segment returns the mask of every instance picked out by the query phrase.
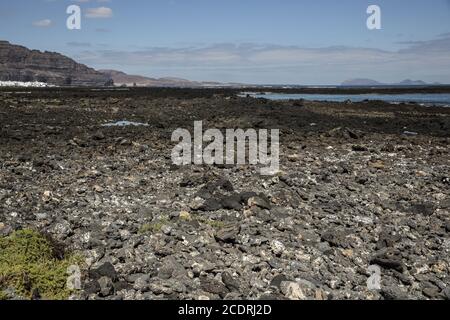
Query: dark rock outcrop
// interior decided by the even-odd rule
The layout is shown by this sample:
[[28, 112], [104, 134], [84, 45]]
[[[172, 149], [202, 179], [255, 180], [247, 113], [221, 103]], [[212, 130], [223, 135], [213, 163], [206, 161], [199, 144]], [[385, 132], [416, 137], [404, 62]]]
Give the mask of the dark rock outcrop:
[[6, 41], [0, 41], [0, 81], [17, 81], [28, 82], [37, 81], [60, 86], [108, 86], [114, 84], [110, 77], [58, 53], [52, 52], [43, 52], [36, 50], [31, 50], [22, 46], [14, 45]]

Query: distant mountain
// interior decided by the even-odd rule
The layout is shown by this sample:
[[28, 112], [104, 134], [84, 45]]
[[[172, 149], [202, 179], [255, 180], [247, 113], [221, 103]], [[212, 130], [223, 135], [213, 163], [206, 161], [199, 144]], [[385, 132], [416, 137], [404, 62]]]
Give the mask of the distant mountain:
[[178, 78], [159, 78], [161, 79], [152, 78], [136, 75], [129, 75], [123, 72], [114, 70], [98, 70], [104, 75], [112, 78], [116, 86], [128, 86], [151, 87], [176, 87], [197, 86], [201, 86], [201, 84], [196, 82]]
[[412, 80], [408, 79], [399, 83], [398, 85], [407, 86], [418, 86], [429, 85], [429, 84], [421, 80]]
[[349, 79], [351, 80], [347, 80], [342, 83], [341, 86], [378, 86], [383, 85], [383, 84], [377, 81], [370, 79]]
[[370, 79], [351, 79], [345, 81], [340, 85], [343, 86], [417, 86], [436, 85], [440, 85], [440, 83], [427, 83], [421, 80], [409, 80], [411, 79], [404, 80], [398, 83], [383, 83]]
[[0, 81], [39, 82], [60, 86], [68, 85], [77, 86], [105, 86], [113, 84], [112, 79], [106, 75], [84, 65], [80, 64], [65, 56], [54, 52], [43, 52], [36, 50], [31, 50], [25, 47], [11, 44], [7, 41], [0, 41]]
[[120, 71], [112, 70], [100, 70], [98, 71], [104, 74], [104, 75], [112, 78], [116, 86], [127, 86], [150, 87], [182, 87], [186, 88], [213, 87], [241, 87], [243, 84], [233, 83], [207, 82], [192, 81], [185, 79], [173, 77], [155, 78], [146, 77], [138, 75], [130, 75]]

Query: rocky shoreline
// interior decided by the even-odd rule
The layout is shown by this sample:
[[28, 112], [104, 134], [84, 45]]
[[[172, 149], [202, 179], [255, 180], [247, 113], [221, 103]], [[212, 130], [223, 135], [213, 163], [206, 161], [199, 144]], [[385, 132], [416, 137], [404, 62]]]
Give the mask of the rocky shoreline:
[[[450, 108], [425, 108], [415, 105], [389, 105], [381, 102], [337, 103], [298, 101], [269, 101], [251, 98], [238, 98], [233, 90], [164, 90], [88, 91], [43, 89], [26, 92], [0, 91], [0, 237], [10, 236], [15, 230], [30, 229], [48, 235], [68, 252], [82, 254], [80, 289], [72, 293], [72, 299], [450, 299], [450, 156]], [[195, 120], [203, 120], [204, 128], [281, 129], [280, 172], [272, 177], [260, 176], [255, 166], [174, 166], [171, 160], [171, 133], [178, 128], [192, 129]], [[381, 290], [369, 290], [370, 265], [381, 266]], [[0, 276], [0, 288], [8, 298], [19, 298], [18, 294]], [[144, 126], [104, 127], [115, 120], [149, 124]]]

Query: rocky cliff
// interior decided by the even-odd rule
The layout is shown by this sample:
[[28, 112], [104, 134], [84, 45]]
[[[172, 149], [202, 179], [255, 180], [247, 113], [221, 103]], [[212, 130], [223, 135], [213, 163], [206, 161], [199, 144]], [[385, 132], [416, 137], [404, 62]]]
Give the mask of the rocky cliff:
[[0, 81], [19, 81], [26, 82], [37, 81], [60, 86], [107, 86], [113, 84], [112, 78], [84, 65], [80, 64], [65, 56], [54, 52], [43, 52], [36, 50], [31, 50], [21, 46], [11, 44], [6, 41], [0, 41]]

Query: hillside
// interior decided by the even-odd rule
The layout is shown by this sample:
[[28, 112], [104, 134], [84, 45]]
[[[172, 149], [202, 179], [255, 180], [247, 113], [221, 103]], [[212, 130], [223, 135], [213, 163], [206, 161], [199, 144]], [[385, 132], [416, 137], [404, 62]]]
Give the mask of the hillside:
[[110, 77], [75, 61], [61, 54], [53, 52], [43, 52], [36, 50], [31, 50], [22, 46], [12, 44], [6, 41], [0, 41], [0, 81], [42, 82], [53, 85], [64, 86], [103, 86], [112, 85], [113, 83]]

